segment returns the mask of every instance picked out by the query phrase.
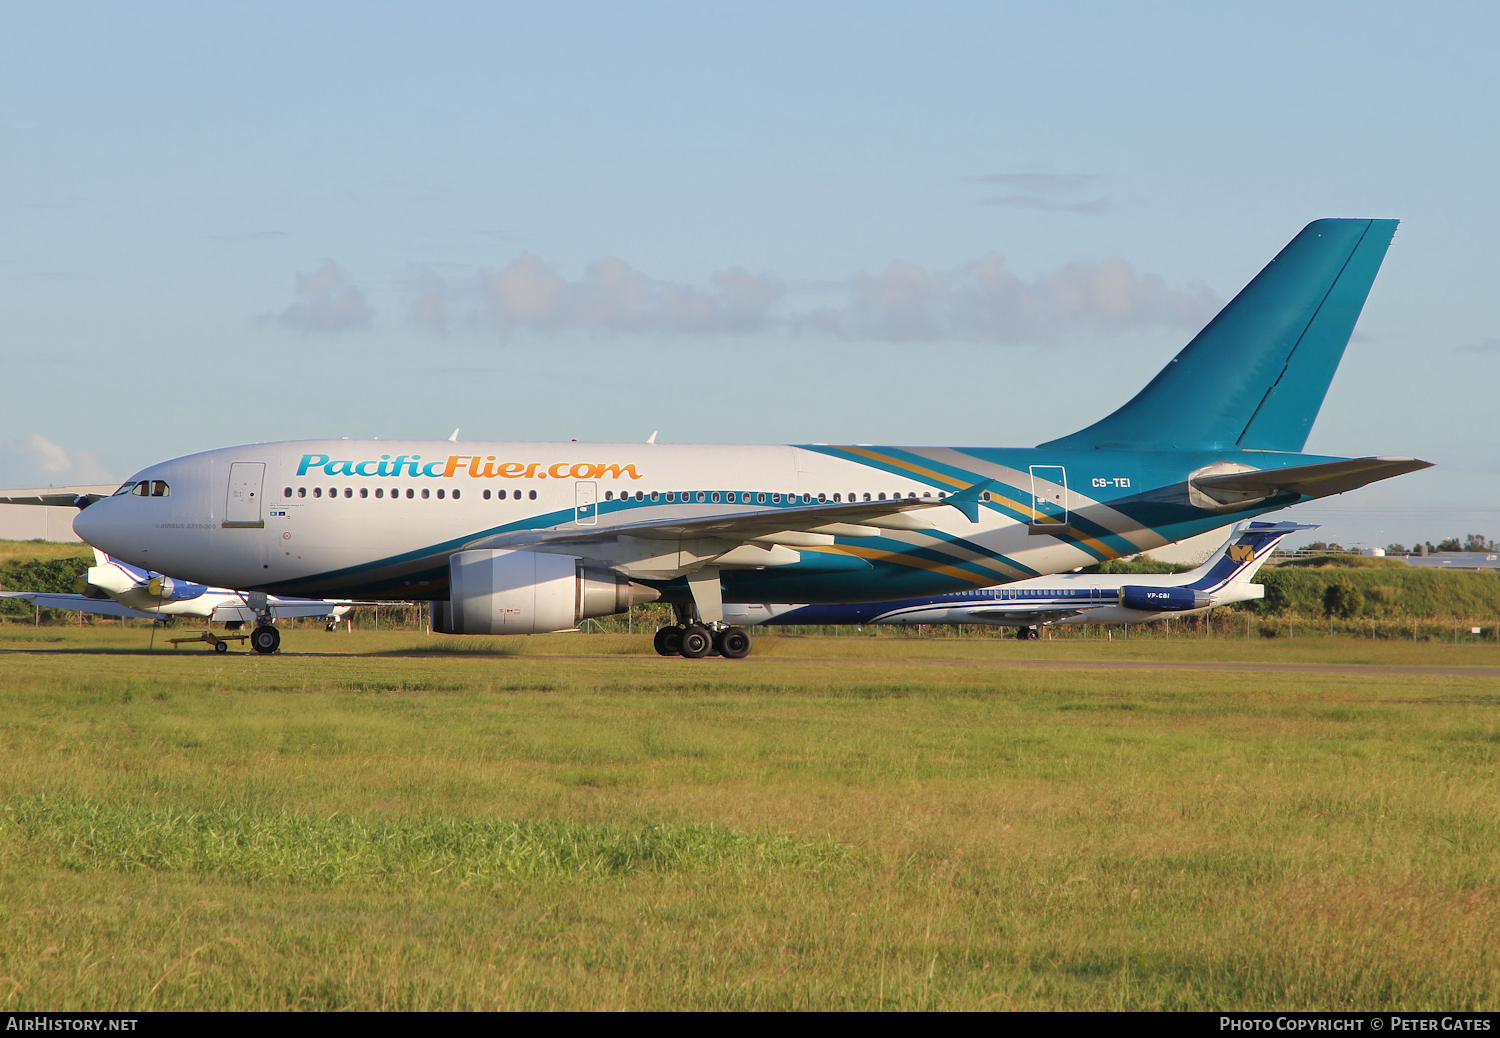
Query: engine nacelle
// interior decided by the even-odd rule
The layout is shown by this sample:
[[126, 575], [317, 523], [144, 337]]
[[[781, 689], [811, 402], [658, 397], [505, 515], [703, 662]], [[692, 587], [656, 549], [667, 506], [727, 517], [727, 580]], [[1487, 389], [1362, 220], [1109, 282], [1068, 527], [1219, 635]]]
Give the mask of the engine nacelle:
[[632, 605], [656, 600], [660, 593], [608, 570], [583, 566], [577, 557], [549, 553], [503, 550], [475, 550], [456, 553], [450, 559], [450, 601], [432, 604], [433, 630], [446, 634], [527, 634], [572, 630], [581, 619], [623, 612]]
[[1212, 605], [1212, 597], [1184, 587], [1125, 586], [1119, 589], [1119, 603], [1121, 607], [1133, 610], [1149, 612], [1165, 612], [1203, 609]]

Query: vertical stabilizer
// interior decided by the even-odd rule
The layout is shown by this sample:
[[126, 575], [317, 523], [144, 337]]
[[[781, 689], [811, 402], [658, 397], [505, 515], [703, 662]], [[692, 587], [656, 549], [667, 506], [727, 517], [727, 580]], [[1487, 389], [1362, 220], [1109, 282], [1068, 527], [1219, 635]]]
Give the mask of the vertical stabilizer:
[[1314, 525], [1285, 522], [1280, 523], [1248, 522], [1239, 525], [1226, 542], [1202, 565], [1182, 575], [1183, 586], [1204, 591], [1213, 591], [1231, 584], [1242, 584], [1251, 581], [1280, 541], [1294, 532], [1318, 528]]
[[1310, 223], [1133, 399], [1109, 416], [1076, 433], [1041, 445], [1045, 448], [1171, 450], [1224, 450], [1237, 448], [1301, 452], [1398, 223], [1394, 220], [1328, 219]]

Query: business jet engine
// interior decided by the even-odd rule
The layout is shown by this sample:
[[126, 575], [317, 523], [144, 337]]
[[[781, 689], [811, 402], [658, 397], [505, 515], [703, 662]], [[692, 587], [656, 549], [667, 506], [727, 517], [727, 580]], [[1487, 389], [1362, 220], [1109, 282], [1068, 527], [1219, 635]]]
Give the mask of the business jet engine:
[[1150, 612], [1172, 612], [1207, 608], [1213, 604], [1212, 597], [1189, 588], [1177, 587], [1126, 586], [1119, 589], [1119, 605], [1128, 609]]
[[657, 590], [635, 583], [609, 570], [587, 567], [576, 557], [558, 554], [505, 550], [471, 550], [457, 553], [450, 558], [450, 601], [432, 603], [433, 630], [443, 633], [475, 635], [546, 633], [573, 629], [582, 619], [619, 613], [633, 605], [653, 601], [659, 597]]

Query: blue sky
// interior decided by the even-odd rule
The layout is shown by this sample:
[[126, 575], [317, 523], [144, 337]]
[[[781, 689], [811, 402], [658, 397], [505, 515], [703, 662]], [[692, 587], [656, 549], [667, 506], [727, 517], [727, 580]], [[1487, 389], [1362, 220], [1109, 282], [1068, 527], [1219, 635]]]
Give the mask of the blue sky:
[[0, 426], [0, 484], [117, 479], [154, 460], [235, 442], [313, 436], [556, 438], [738, 442], [860, 442], [1029, 445], [1076, 429], [1125, 401], [1308, 220], [1325, 216], [1399, 217], [1403, 222], [1307, 448], [1334, 454], [1418, 454], [1440, 467], [1296, 511], [1336, 539], [1376, 544], [1474, 532], [1500, 537], [1499, 323], [1492, 300], [1500, 107], [1492, 49], [1500, 16], [1487, 5], [1334, 5], [428, 4], [82, 5], [9, 3], [0, 13], [0, 363], [8, 391]]

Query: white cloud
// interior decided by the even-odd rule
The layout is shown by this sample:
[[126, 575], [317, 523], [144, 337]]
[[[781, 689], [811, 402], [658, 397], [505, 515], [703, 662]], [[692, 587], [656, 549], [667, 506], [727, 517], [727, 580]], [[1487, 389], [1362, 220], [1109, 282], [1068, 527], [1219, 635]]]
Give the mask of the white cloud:
[[503, 329], [526, 328], [541, 330], [587, 329], [637, 333], [683, 333], [706, 334], [754, 332], [767, 327], [772, 308], [784, 291], [777, 279], [753, 275], [739, 267], [712, 275], [709, 289], [654, 279], [611, 256], [591, 265], [580, 279], [569, 281], [533, 254], [525, 253], [501, 271], [483, 276], [483, 289], [496, 323]]
[[111, 475], [90, 452], [80, 449], [67, 450], [36, 432], [27, 437], [0, 442], [0, 484], [12, 487], [108, 483], [113, 481]]
[[[488, 306], [490, 326], [507, 332], [521, 330], [545, 333], [580, 330], [628, 334], [721, 335], [775, 332], [898, 342], [986, 341], [1004, 344], [1037, 344], [1090, 334], [1123, 332], [1146, 327], [1200, 328], [1222, 305], [1206, 288], [1172, 289], [1160, 276], [1139, 273], [1121, 259], [1074, 263], [1027, 280], [1010, 271], [995, 252], [955, 270], [935, 271], [899, 261], [876, 273], [860, 272], [832, 284], [789, 286], [774, 278], [735, 268], [712, 275], [703, 287], [655, 279], [617, 258], [606, 258], [588, 267], [581, 278], [570, 278], [529, 252], [498, 271], [480, 276], [479, 293]], [[410, 319], [438, 333], [449, 330], [454, 302], [472, 296], [426, 271], [415, 282]], [[474, 327], [473, 315], [467, 315], [459, 326]]]
[[297, 273], [296, 278], [296, 294], [300, 299], [283, 310], [278, 319], [282, 325], [311, 332], [337, 332], [368, 326], [372, 312], [361, 290], [346, 282], [344, 273], [335, 262], [328, 260], [317, 270], [310, 274]]

